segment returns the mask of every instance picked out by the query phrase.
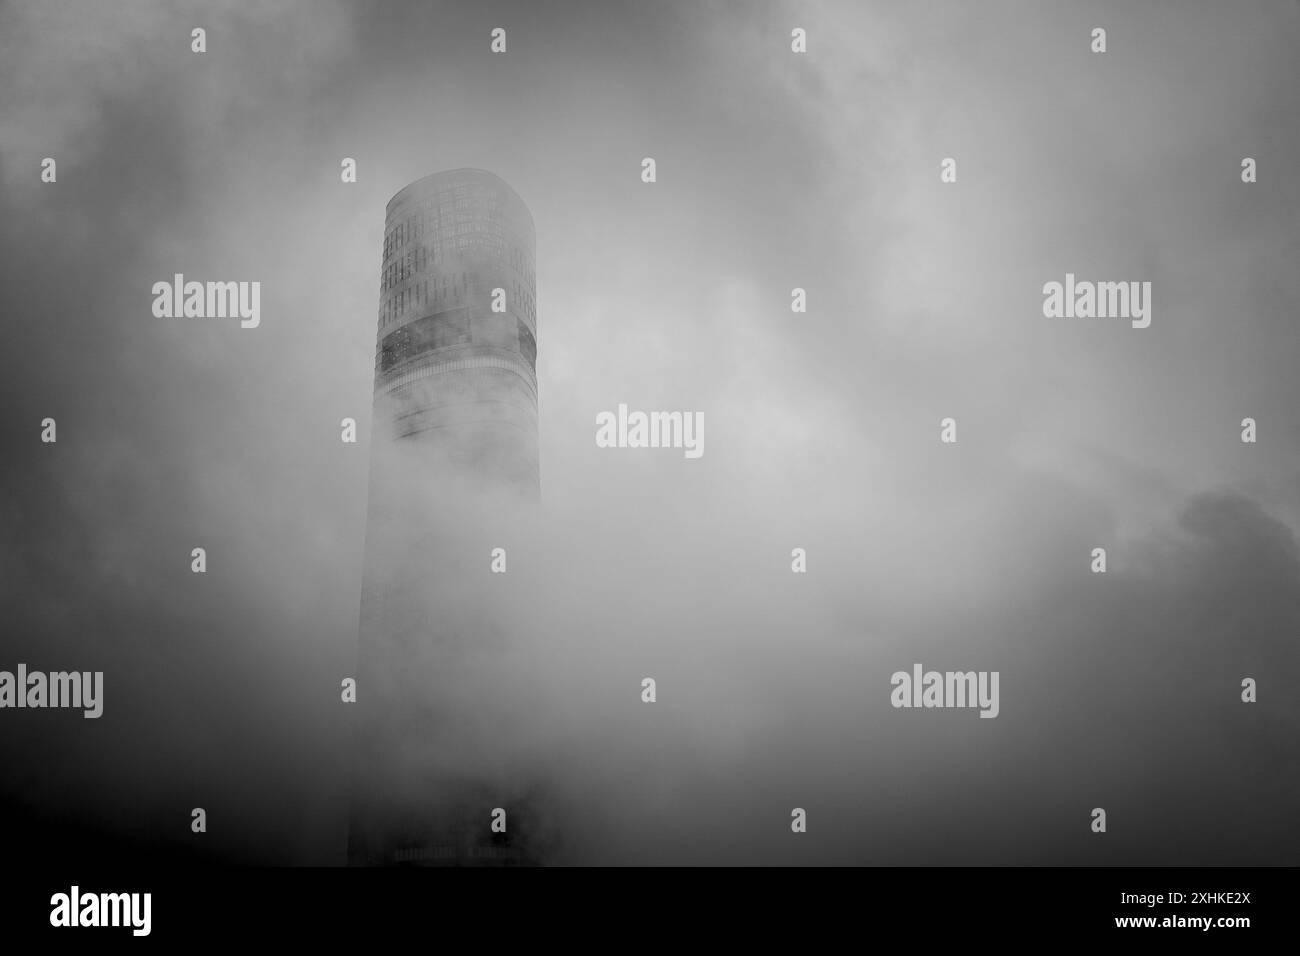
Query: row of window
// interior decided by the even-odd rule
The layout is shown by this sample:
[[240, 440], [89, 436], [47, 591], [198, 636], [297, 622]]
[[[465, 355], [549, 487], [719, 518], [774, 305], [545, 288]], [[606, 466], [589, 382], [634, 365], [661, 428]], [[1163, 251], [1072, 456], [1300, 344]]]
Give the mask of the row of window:
[[440, 276], [432, 280], [432, 288], [429, 280], [413, 284], [389, 297], [382, 305], [380, 315], [381, 328], [398, 321], [410, 310], [439, 304], [454, 297], [462, 297], [467, 293], [469, 285], [467, 276], [463, 273], [451, 276]]
[[[379, 368], [381, 372], [389, 372], [429, 352], [456, 346], [473, 344], [475, 337], [468, 308], [456, 308], [421, 318], [388, 334], [380, 343]], [[524, 324], [516, 320], [514, 343], [530, 367], [535, 368], [536, 356], [536, 343], [532, 334]], [[499, 347], [507, 345], [509, 341], [502, 341], [499, 332], [494, 332], [487, 344]]]
[[421, 244], [389, 263], [381, 272], [381, 294], [402, 282], [437, 265], [453, 255], [476, 254], [486, 254], [508, 265], [519, 273], [527, 276], [530, 285], [534, 280], [531, 265], [526, 256], [515, 246], [505, 244], [500, 238], [466, 235], [450, 240], [437, 242], [427, 245]]
[[523, 269], [525, 257], [516, 247], [508, 248], [498, 228], [481, 229], [476, 226], [456, 226], [455, 232], [439, 235], [433, 242], [421, 243], [397, 258], [387, 262], [380, 275], [386, 278], [380, 286], [384, 287], [392, 281], [407, 277], [409, 273], [425, 268], [431, 259], [435, 263], [453, 250], [464, 250], [470, 248], [489, 251], [499, 259], [508, 259], [515, 268]]
[[406, 218], [384, 236], [384, 260], [409, 241], [466, 222], [499, 221], [501, 217], [496, 190], [489, 186], [474, 184], [463, 184], [441, 190], [419, 202], [410, 203], [405, 206]]
[[[397, 322], [410, 312], [417, 309], [426, 310], [458, 297], [463, 297], [468, 293], [470, 286], [467, 274], [461, 273], [453, 276], [440, 276], [434, 279], [414, 283], [389, 297], [382, 303], [379, 318], [381, 328]], [[516, 303], [515, 309], [528, 317], [535, 324], [535, 301], [532, 294], [513, 281], [507, 290], [508, 302]], [[479, 290], [481, 294], [486, 294], [486, 290]]]
[[383, 339], [380, 351], [380, 371], [387, 372], [427, 352], [457, 345], [469, 345], [472, 341], [469, 309], [460, 308], [425, 317], [396, 330]]
[[404, 246], [427, 236], [448, 237], [478, 232], [501, 236], [503, 232], [500, 216], [493, 210], [476, 209], [468, 211], [428, 218], [414, 218], [398, 224], [385, 238], [383, 253], [383, 262], [387, 260]]

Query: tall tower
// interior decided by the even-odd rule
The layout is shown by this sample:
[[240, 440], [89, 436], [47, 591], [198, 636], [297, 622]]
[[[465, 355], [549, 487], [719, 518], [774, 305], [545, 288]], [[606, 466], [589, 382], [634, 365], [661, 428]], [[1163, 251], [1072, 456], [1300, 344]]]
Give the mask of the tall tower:
[[[483, 583], [488, 549], [480, 526], [539, 494], [534, 223], [525, 204], [505, 182], [485, 170], [459, 169], [429, 175], [403, 188], [387, 203], [376, 342], [370, 479], [357, 667], [355, 770], [348, 851], [350, 864], [490, 864], [532, 862], [515, 826], [508, 836], [489, 830], [489, 815], [504, 788], [479, 765], [479, 742], [491, 737], [476, 728], [495, 685], [476, 686], [493, 661], [483, 659], [506, 630]], [[467, 571], [463, 555], [471, 552], [484, 558]], [[527, 820], [527, 801], [515, 801]]]
[[417, 440], [447, 462], [486, 481], [501, 482], [534, 494], [539, 485], [536, 370], [535, 228], [527, 206], [503, 180], [482, 170], [462, 169], [432, 174], [403, 188], [387, 203], [375, 369], [375, 435], [382, 440]]

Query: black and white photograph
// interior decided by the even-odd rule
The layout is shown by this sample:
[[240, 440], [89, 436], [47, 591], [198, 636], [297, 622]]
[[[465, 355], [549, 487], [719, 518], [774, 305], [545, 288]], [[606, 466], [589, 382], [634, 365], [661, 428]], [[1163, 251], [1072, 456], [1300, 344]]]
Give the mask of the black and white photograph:
[[377, 897], [438, 898], [443, 919], [488, 894], [509, 914], [515, 898], [708, 896], [721, 875], [754, 913], [785, 908], [810, 878], [850, 893], [871, 933], [967, 908], [990, 943], [1077, 938], [1249, 946], [1288, 933], [1300, 839], [1300, 4], [1292, 0], [0, 0], [0, 859], [16, 891], [0, 895], [0, 921], [55, 945], [198, 943], [240, 917], [223, 894], [257, 886], [319, 914], [259, 929], [263, 941], [340, 939], [347, 920], [415, 929], [425, 917]]

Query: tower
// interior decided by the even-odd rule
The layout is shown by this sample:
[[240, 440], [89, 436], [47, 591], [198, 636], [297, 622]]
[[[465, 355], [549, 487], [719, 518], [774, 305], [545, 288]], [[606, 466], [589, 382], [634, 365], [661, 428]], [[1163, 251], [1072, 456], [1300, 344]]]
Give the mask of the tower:
[[528, 208], [511, 188], [493, 174], [481, 170], [461, 169], [428, 175], [399, 191], [387, 205], [381, 276], [375, 371], [375, 427], [378, 440], [415, 440], [451, 465], [478, 479], [536, 493], [539, 482], [537, 424], [535, 260], [535, 230]]
[[492, 864], [532, 862], [513, 833], [492, 834], [487, 820], [501, 789], [474, 768], [474, 720], [481, 709], [465, 690], [483, 670], [482, 653], [498, 624], [481, 573], [469, 573], [460, 555], [481, 550], [477, 521], [539, 496], [536, 356], [535, 229], [527, 206], [505, 182], [485, 170], [459, 169], [429, 175], [403, 188], [387, 203], [375, 356], [370, 480], [358, 650], [354, 777], [348, 853], [351, 864]]

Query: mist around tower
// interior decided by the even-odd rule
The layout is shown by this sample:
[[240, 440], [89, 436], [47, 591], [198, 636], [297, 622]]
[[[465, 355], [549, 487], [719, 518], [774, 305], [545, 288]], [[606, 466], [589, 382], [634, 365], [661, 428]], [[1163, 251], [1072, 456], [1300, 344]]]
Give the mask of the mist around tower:
[[152, 938], [167, 951], [284, 942], [296, 950], [458, 946], [689, 947], [831, 949], [866, 933], [910, 942], [1151, 941], [1245, 949], [1286, 933], [1300, 844], [1300, 339], [1297, 6], [1292, 0], [1107, 2], [480, 0], [0, 0], [0, 883], [5, 951], [53, 952]]

